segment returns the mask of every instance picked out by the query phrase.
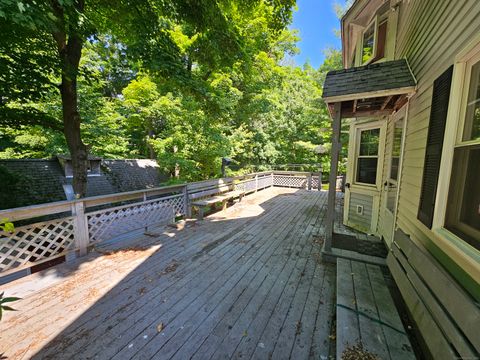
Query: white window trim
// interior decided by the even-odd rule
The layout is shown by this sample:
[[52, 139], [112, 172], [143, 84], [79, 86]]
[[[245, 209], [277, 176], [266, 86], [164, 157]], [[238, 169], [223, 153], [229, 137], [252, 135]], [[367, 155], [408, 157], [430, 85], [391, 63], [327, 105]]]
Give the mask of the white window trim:
[[[373, 60], [376, 56], [377, 41], [378, 35], [378, 25], [379, 23], [378, 16], [375, 16], [372, 21], [368, 24], [362, 32], [361, 34], [360, 41], [360, 45], [359, 54], [357, 54], [359, 59], [357, 61], [361, 67], [362, 66], [367, 65], [373, 61]], [[372, 55], [368, 61], [364, 62], [363, 61], [363, 54], [364, 38], [365, 32], [367, 32], [372, 26], [374, 27], [373, 44]]]
[[[446, 213], [449, 191], [451, 174], [453, 167], [453, 158], [455, 147], [462, 139], [465, 120], [465, 105], [467, 101], [468, 93], [468, 86], [470, 82], [470, 75], [468, 63], [480, 56], [480, 35], [478, 35], [455, 59], [447, 118], [445, 132], [445, 134], [451, 134], [455, 132], [456, 136], [445, 136], [443, 146], [437, 191], [432, 229], [436, 234], [438, 239], [449, 242], [457, 247], [462, 253], [466, 253], [473, 257], [478, 258], [479, 251], [455, 234], [445, 228]], [[468, 143], [479, 143], [477, 141]]]
[[[356, 126], [355, 130], [354, 159], [353, 164], [351, 184], [357, 187], [367, 188], [380, 190], [382, 181], [382, 176], [378, 175], [382, 173], [383, 166], [385, 143], [385, 136], [386, 128], [385, 130], [386, 120], [379, 120], [381, 121], [369, 122]], [[376, 183], [374, 184], [364, 183], [356, 181], [358, 166], [359, 146], [360, 148], [361, 131], [375, 129], [379, 127], [379, 142], [377, 159], [377, 170]]]
[[[393, 60], [393, 54], [395, 50], [397, 21], [398, 11], [388, 11], [385, 13], [375, 15], [365, 28], [360, 33], [360, 37], [358, 43], [361, 46], [358, 46], [355, 52], [355, 61], [353, 66], [364, 66], [372, 63], [376, 56], [378, 36], [378, 28], [381, 23], [385, 21], [387, 22], [387, 30], [385, 40], [384, 57], [375, 61], [376, 63], [391, 60]], [[363, 51], [364, 33], [373, 25], [374, 27], [374, 41], [372, 55], [369, 61], [363, 62]]]

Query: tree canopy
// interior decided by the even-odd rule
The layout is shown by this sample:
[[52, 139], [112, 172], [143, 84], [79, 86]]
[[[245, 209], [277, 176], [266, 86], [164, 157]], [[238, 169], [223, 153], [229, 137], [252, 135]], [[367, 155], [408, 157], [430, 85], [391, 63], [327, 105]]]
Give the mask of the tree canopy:
[[0, 39], [0, 157], [49, 157], [56, 154], [70, 152], [74, 161], [75, 191], [81, 196], [85, 192], [82, 183], [86, 181], [86, 157], [88, 153], [109, 158], [157, 158], [163, 170], [183, 180], [198, 180], [219, 175], [222, 157], [231, 157], [239, 168], [272, 164], [323, 162], [327, 169], [328, 159], [318, 154], [319, 145], [328, 150], [330, 139], [330, 118], [321, 98], [321, 88], [326, 71], [341, 66], [339, 51], [330, 51], [323, 66], [318, 69], [288, 65], [288, 57], [296, 53], [298, 37], [295, 31], [287, 29], [295, 0], [201, 1], [97, 1], [59, 0], [51, 2], [0, 0], [0, 16], [3, 35]]

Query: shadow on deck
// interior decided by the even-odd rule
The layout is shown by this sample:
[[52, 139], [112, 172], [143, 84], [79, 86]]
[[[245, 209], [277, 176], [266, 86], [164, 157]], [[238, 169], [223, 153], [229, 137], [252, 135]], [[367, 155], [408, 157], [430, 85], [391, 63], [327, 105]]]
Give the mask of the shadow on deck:
[[[320, 254], [323, 241], [327, 193], [283, 188], [270, 188], [247, 197], [240, 203], [203, 221], [189, 221], [161, 228], [150, 229], [148, 234], [131, 235], [114, 244], [105, 244], [74, 264], [63, 265], [57, 270], [62, 276], [49, 275], [49, 270], [8, 284], [5, 289], [10, 296], [25, 296], [14, 306], [20, 311], [6, 314], [2, 322], [1, 342], [3, 355], [9, 358], [73, 358], [77, 359], [142, 358], [178, 359], [191, 358], [262, 358], [323, 359], [335, 354], [334, 343], [331, 333], [335, 302], [335, 266], [321, 262]], [[33, 283], [37, 291], [27, 292]]]

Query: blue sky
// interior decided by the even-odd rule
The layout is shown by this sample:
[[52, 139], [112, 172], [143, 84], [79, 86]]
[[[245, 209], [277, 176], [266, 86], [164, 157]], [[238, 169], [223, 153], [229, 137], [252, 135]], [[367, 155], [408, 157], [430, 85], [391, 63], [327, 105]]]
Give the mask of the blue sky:
[[334, 11], [334, 3], [338, 3], [344, 6], [345, 0], [297, 0], [298, 11], [294, 13], [293, 22], [290, 28], [299, 30], [301, 39], [298, 45], [301, 53], [294, 57], [295, 63], [301, 67], [308, 59], [311, 65], [316, 68], [321, 65], [324, 59], [323, 49], [330, 47], [334, 47], [339, 49], [341, 45], [340, 39], [335, 36], [334, 29], [339, 29], [339, 21]]

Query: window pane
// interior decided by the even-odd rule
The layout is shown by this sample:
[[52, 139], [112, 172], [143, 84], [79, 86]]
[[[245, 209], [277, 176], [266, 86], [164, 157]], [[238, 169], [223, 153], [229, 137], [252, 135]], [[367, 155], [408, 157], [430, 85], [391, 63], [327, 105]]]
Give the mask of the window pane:
[[447, 216], [446, 227], [478, 249], [480, 249], [480, 187], [477, 182], [480, 177], [480, 145], [477, 145], [468, 147], [455, 149], [448, 203], [447, 206]]
[[365, 130], [361, 132], [360, 141], [360, 147], [359, 156], [378, 156], [378, 147], [379, 143], [380, 129], [376, 128], [378, 129]]
[[390, 178], [394, 180], [398, 180], [398, 169], [400, 157], [403, 128], [403, 119], [396, 122], [395, 125], [393, 142], [392, 149], [392, 156], [391, 163]]
[[375, 184], [376, 182], [377, 166], [378, 158], [358, 158], [357, 177], [356, 181], [358, 182], [370, 184]]
[[371, 27], [366, 30], [363, 36], [362, 62], [364, 63], [371, 59], [373, 55], [374, 37], [374, 30], [375, 28], [373, 23]]
[[472, 67], [471, 74], [470, 83], [467, 104], [465, 125], [463, 139], [464, 141], [480, 139], [480, 62], [478, 62]]

